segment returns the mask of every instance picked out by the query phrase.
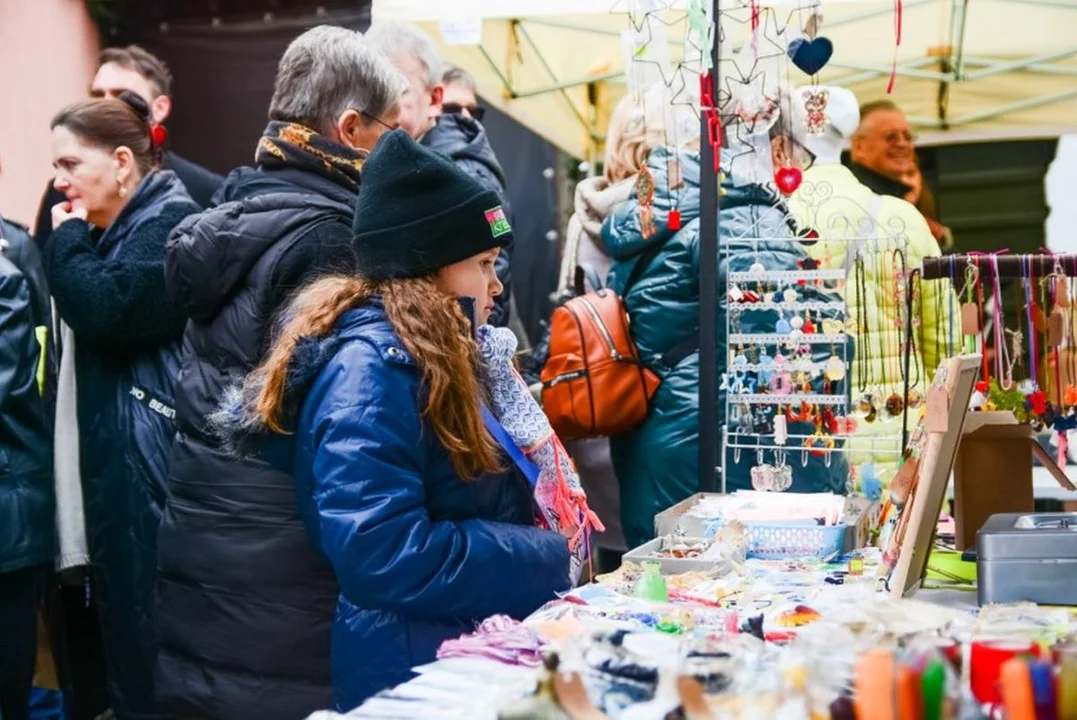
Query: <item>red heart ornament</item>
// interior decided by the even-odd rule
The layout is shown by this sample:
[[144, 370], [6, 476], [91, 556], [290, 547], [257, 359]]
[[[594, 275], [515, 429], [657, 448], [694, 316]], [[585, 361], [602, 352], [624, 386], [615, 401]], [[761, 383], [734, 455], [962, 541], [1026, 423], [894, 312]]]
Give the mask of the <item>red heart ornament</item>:
[[779, 190], [786, 195], [791, 195], [800, 185], [803, 179], [803, 175], [800, 169], [792, 167], [785, 167], [777, 170], [774, 175], [775, 183]]

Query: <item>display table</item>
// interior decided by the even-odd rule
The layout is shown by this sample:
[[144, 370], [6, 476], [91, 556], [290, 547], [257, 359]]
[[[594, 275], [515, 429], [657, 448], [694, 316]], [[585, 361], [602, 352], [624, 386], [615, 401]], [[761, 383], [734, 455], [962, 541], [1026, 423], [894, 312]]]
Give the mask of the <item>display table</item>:
[[[849, 560], [831, 563], [809, 558], [772, 561], [749, 561], [726, 573], [689, 572], [665, 577], [670, 603], [635, 598], [628, 585], [639, 587], [638, 569], [625, 568], [544, 607], [518, 626], [505, 619], [497, 632], [484, 634], [486, 626], [459, 644], [445, 643], [442, 655], [459, 654], [416, 669], [417, 678], [371, 699], [347, 718], [468, 718], [577, 717], [640, 720], [665, 717], [655, 713], [663, 695], [663, 673], [687, 663], [696, 677], [728, 676], [729, 685], [718, 695], [736, 706], [735, 696], [765, 697], [787, 681], [809, 696], [836, 681], [848, 682], [862, 653], [875, 645], [899, 656], [936, 653], [954, 638], [968, 644], [987, 634], [1002, 635], [1021, 644], [1036, 639], [1048, 642], [1077, 631], [1077, 619], [1064, 610], [1042, 609], [1027, 605], [980, 610], [974, 592], [929, 588], [918, 590], [912, 599], [894, 599], [874, 589], [878, 551], [852, 556], [864, 560], [863, 576], [850, 576], [842, 568]], [[558, 653], [562, 669], [579, 672], [587, 694], [603, 714], [538, 715], [520, 711], [545, 674], [536, 664], [538, 650]], [[484, 657], [484, 638], [489, 648], [514, 657], [501, 662]], [[630, 679], [658, 672], [658, 688]], [[724, 717], [756, 717], [742, 709]], [[951, 670], [953, 683], [958, 683], [959, 670]], [[714, 666], [707, 657], [724, 657]]]

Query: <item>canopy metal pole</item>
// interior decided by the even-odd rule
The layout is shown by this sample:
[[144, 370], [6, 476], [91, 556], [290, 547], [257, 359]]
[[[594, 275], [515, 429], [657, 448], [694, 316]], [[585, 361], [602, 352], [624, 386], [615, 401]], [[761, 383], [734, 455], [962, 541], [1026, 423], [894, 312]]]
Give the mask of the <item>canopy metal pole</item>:
[[[699, 304], [699, 491], [715, 493], [718, 489], [718, 474], [723, 472], [719, 450], [721, 441], [717, 390], [718, 308], [720, 300], [718, 284], [718, 262], [719, 242], [718, 238], [719, 196], [718, 174], [714, 172], [714, 153], [719, 151], [708, 142], [708, 113], [701, 112], [700, 174], [701, 206], [699, 243], [700, 253]], [[720, 0], [713, 0], [713, 43], [711, 48], [712, 68], [710, 77], [712, 84], [711, 95], [717, 105], [719, 93]]]

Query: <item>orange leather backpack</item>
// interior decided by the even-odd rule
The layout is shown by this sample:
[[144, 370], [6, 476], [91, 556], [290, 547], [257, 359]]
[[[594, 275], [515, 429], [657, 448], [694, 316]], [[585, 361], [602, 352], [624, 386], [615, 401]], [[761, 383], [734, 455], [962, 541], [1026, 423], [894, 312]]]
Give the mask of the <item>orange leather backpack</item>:
[[[555, 431], [564, 439], [621, 435], [639, 426], [648, 416], [649, 402], [661, 383], [660, 376], [643, 365], [631, 335], [629, 318], [622, 298], [609, 288], [583, 293], [583, 270], [577, 266], [575, 274], [576, 296], [554, 310], [551, 321], [548, 359], [541, 374], [543, 407]], [[643, 252], [635, 264], [624, 288], [626, 295], [660, 251], [664, 243], [658, 242]], [[671, 368], [698, 345], [698, 337], [688, 339], [662, 358], [663, 364]]]

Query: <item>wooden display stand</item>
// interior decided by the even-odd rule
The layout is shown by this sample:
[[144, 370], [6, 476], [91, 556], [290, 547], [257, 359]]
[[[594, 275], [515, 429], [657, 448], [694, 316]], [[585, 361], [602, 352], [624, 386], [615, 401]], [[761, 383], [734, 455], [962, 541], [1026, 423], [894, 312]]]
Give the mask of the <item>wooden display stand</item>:
[[916, 466], [915, 477], [897, 521], [897, 526], [884, 551], [884, 555], [897, 551], [897, 560], [886, 576], [890, 596], [899, 598], [909, 596], [920, 588], [925, 573], [950, 475], [953, 468], [978, 370], [980, 355], [964, 355], [949, 360], [944, 386], [948, 405], [945, 431], [931, 431], [921, 452]]
[[1018, 422], [1011, 411], [969, 412], [954, 469], [954, 513], [956, 529], [956, 547], [961, 550], [974, 547], [977, 532], [992, 514], [1034, 511], [1033, 472], [1033, 456], [1048, 469], [1063, 488], [1074, 490], [1073, 485], [1033, 436], [1031, 427]]

